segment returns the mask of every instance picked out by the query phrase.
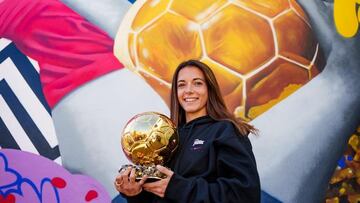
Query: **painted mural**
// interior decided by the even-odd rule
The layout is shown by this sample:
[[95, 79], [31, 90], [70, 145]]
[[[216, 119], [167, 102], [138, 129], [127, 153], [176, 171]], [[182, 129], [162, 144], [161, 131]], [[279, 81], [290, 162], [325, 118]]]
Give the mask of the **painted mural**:
[[[359, 160], [360, 86], [360, 61], [357, 56], [360, 52], [358, 29], [360, 18], [359, 2], [353, 0], [343, 4], [339, 1], [276, 0], [268, 1], [231, 0], [186, 1], [174, 0], [102, 1], [90, 2], [83, 0], [0, 0], [0, 38], [0, 85], [1, 89], [0, 106], [0, 147], [35, 152], [38, 156], [17, 150], [0, 149], [0, 175], [0, 202], [69, 202], [125, 202], [114, 190], [113, 181], [120, 166], [128, 162], [120, 147], [120, 134], [124, 125], [134, 115], [148, 110], [168, 114], [170, 79], [178, 63], [189, 58], [198, 59], [210, 65], [218, 78], [228, 108], [236, 115], [256, 126], [261, 131], [259, 136], [250, 136], [257, 161], [262, 187], [262, 202], [356, 202], [360, 200], [360, 164]], [[29, 103], [31, 95], [38, 95], [32, 101], [40, 101]], [[46, 122], [49, 129], [37, 127]], [[62, 164], [58, 165], [43, 156]], [[40, 110], [34, 110], [37, 103]]]
[[185, 5], [180, 1], [160, 1], [155, 3], [151, 1], [137, 1], [124, 18], [115, 39], [115, 54], [125, 65], [145, 79], [165, 101], [170, 107], [170, 90], [172, 75], [177, 65], [188, 58], [197, 59], [211, 65], [217, 76], [228, 107], [236, 116], [245, 119], [253, 119], [318, 75], [324, 67], [322, 56], [317, 42], [311, 31], [311, 27], [303, 10], [295, 1], [269, 1], [265, 2], [243, 1], [197, 1], [189, 2]]
[[0, 153], [0, 168], [2, 176], [0, 180], [0, 202], [13, 202], [25, 203], [34, 202], [58, 202], [108, 202], [111, 200], [108, 194], [102, 185], [90, 178], [82, 175], [73, 175], [65, 169], [52, 161], [41, 156], [38, 156], [31, 153], [10, 149], [2, 149]]

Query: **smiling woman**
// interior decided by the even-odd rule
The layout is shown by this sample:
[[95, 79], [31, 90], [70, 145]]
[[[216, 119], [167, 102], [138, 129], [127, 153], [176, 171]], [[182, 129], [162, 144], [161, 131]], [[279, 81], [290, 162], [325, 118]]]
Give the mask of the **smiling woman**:
[[231, 122], [235, 125], [242, 135], [248, 135], [250, 132], [256, 134], [256, 130], [253, 126], [249, 125], [239, 118], [236, 118], [233, 114], [228, 111], [221, 93], [220, 88], [214, 73], [208, 65], [198, 60], [189, 60], [180, 63], [174, 73], [172, 82], [171, 97], [171, 118], [177, 126], [179, 126], [192, 120], [195, 118], [209, 114], [213, 118], [217, 120], [227, 120]]
[[220, 93], [219, 86], [213, 73], [207, 65], [197, 60], [188, 60], [178, 66], [173, 76], [171, 96], [171, 118], [177, 126], [180, 140], [178, 150], [171, 161], [165, 165], [171, 169], [161, 166], [157, 166], [158, 170], [166, 175], [164, 179], [150, 183], [145, 183], [146, 176], [140, 182], [135, 182], [134, 169], [129, 169], [120, 173], [115, 182], [116, 189], [124, 195], [129, 202], [204, 202], [260, 202], [260, 183], [255, 160], [250, 142], [247, 136], [250, 132], [256, 133], [256, 129], [252, 126], [234, 118], [232, 114], [227, 111], [224, 101]]
[[208, 98], [208, 92], [206, 83], [204, 75], [201, 70], [194, 66], [187, 66], [180, 70], [179, 73], [177, 83], [177, 92], [178, 100], [180, 104], [186, 113], [185, 112], [186, 121], [188, 122], [198, 117], [207, 115], [206, 105]]

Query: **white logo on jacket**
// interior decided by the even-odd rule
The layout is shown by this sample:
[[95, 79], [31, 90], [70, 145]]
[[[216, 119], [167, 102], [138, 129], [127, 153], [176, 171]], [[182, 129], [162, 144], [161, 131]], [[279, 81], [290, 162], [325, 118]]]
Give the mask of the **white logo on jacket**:
[[204, 140], [196, 139], [195, 138], [193, 145], [191, 146], [199, 145], [203, 145], [204, 144]]

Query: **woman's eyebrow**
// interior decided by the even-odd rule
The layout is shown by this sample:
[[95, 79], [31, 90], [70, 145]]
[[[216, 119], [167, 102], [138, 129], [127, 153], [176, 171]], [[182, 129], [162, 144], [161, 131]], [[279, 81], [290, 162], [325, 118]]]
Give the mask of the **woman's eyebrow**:
[[[204, 81], [204, 79], [200, 78], [193, 78], [192, 81], [199, 80]], [[185, 80], [181, 79], [177, 81], [178, 83], [181, 82], [187, 82]]]
[[195, 78], [192, 80], [199, 80], [204, 81], [204, 79], [202, 78]]

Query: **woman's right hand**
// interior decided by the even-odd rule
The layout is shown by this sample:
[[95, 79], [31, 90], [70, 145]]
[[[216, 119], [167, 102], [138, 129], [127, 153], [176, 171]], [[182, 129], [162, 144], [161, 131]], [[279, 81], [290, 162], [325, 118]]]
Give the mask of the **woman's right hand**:
[[140, 181], [136, 182], [135, 177], [135, 169], [131, 167], [129, 167], [125, 170], [120, 172], [116, 179], [114, 183], [116, 190], [126, 195], [127, 196], [134, 196], [139, 194], [142, 190], [142, 186], [145, 182], [147, 178], [146, 174]]

